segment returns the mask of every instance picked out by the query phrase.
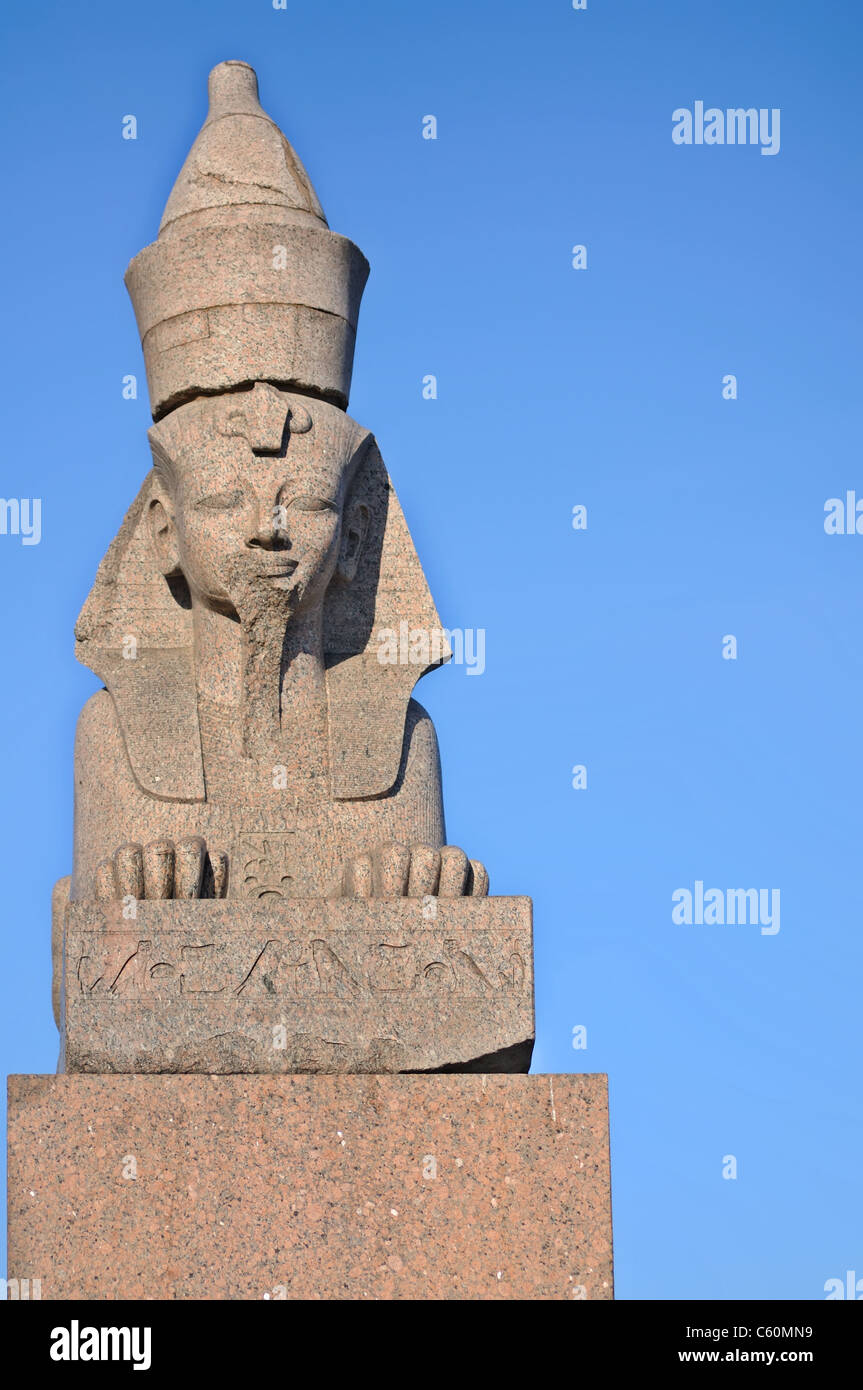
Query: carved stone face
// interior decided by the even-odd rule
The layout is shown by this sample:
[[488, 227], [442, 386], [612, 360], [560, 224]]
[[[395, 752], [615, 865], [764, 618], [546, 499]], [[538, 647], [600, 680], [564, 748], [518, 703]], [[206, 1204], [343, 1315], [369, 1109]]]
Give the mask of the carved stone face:
[[244, 439], [218, 429], [208, 436], [199, 432], [194, 451], [178, 450], [151, 506], [151, 533], [165, 573], [181, 571], [195, 600], [215, 610], [242, 619], [249, 613], [278, 610], [287, 621], [321, 608], [329, 585], [337, 575], [345, 581], [353, 576], [365, 529], [365, 508], [356, 502], [345, 507], [347, 459], [341, 459], [312, 431], [297, 433], [283, 453], [252, 451]]
[[193, 595], [207, 606], [231, 613], [249, 588], [281, 595], [284, 608], [292, 616], [320, 604], [337, 567], [341, 540], [342, 502], [323, 481], [306, 471], [286, 477], [284, 461], [258, 460], [254, 476], [227, 476], [219, 463], [200, 459], [191, 477], [181, 473], [167, 506], [157, 501], [154, 505], [155, 524], [169, 529], [176, 551], [176, 559]]

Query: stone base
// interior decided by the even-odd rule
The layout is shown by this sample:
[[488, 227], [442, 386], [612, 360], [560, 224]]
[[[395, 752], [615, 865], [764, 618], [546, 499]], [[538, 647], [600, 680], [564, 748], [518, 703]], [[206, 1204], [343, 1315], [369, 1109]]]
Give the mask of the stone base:
[[150, 1076], [14, 1076], [9, 1078], [9, 1278], [40, 1279], [42, 1299], [609, 1299], [613, 1296], [607, 1086], [602, 1075], [440, 1075]]

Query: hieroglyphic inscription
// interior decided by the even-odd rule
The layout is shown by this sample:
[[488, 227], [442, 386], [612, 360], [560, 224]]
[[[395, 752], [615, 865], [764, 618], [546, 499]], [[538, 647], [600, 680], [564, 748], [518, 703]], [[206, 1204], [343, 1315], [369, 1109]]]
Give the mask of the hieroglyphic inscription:
[[413, 938], [380, 940], [378, 934], [303, 938], [292, 936], [259, 940], [243, 934], [228, 942], [209, 941], [183, 932], [159, 931], [144, 939], [132, 932], [72, 933], [69, 942], [69, 963], [81, 994], [124, 996], [231, 995], [243, 998], [261, 994], [306, 998], [327, 996], [344, 998], [411, 993], [452, 993], [473, 996], [496, 992], [520, 994], [528, 987], [527, 966], [519, 943], [513, 935], [486, 931], [472, 934], [477, 940], [459, 939], [423, 931]]

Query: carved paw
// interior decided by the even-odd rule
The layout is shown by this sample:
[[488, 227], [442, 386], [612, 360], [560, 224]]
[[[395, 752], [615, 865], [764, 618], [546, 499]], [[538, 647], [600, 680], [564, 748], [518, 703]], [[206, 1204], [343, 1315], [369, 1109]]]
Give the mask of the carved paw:
[[130, 843], [120, 846], [110, 858], [101, 861], [96, 870], [96, 897], [101, 900], [121, 900], [127, 897], [138, 899], [180, 899], [225, 898], [228, 873], [228, 856], [222, 851], [208, 850], [205, 840], [197, 835], [178, 841], [161, 840], [146, 844]]
[[355, 857], [345, 865], [337, 896], [357, 898], [380, 897], [385, 898], [438, 896], [442, 898], [483, 897], [488, 896], [489, 884], [488, 872], [479, 861], [469, 860], [463, 851], [455, 846], [446, 846], [440, 849], [421, 844], [406, 846], [392, 842], [373, 852]]

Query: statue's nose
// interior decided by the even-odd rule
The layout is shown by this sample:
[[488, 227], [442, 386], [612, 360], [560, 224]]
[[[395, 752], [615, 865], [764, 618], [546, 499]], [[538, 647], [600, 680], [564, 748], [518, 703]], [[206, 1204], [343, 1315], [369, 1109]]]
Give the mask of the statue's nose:
[[287, 510], [283, 505], [278, 504], [268, 507], [260, 506], [256, 522], [246, 542], [249, 547], [271, 550], [289, 549], [291, 543], [287, 528]]

